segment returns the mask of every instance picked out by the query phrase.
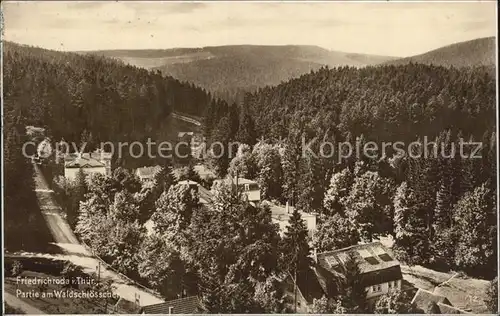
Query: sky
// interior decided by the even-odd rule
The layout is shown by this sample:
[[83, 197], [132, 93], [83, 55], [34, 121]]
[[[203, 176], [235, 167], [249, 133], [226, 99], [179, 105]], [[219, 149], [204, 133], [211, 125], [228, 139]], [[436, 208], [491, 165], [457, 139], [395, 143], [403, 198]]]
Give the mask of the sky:
[[353, 3], [339, 2], [294, 3], [290, 2], [237, 2], [150, 2], [140, 1], [63, 2], [35, 1], [31, 2], [3, 1], [2, 6], [4, 21], [4, 40], [51, 49], [67, 51], [118, 49], [162, 49], [180, 47], [195, 47], [242, 44], [277, 45], [316, 45], [328, 49], [340, 51], [405, 57], [426, 52], [452, 43], [496, 35], [496, 1], [456, 2], [410, 2], [357, 2]]

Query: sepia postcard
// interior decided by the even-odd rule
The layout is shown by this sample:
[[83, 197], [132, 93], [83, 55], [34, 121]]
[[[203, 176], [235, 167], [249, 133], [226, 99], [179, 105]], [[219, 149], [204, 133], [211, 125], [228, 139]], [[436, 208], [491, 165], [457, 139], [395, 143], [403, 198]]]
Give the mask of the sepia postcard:
[[3, 314], [415, 314], [498, 314], [498, 182], [497, 1], [11, 1], [1, 2], [2, 174]]

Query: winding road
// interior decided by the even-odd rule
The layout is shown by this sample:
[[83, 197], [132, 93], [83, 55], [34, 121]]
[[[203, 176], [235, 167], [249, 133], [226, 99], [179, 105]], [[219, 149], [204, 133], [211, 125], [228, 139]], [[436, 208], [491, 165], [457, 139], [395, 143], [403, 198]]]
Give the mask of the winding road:
[[201, 126], [203, 124], [197, 119], [195, 119], [191, 117], [181, 114], [173, 112], [172, 113], [172, 117], [176, 118], [195, 125], [197, 126]]
[[[65, 219], [61, 208], [57, 203], [54, 196], [54, 192], [51, 190], [38, 165], [34, 165], [35, 173], [35, 190], [44, 219], [55, 241], [55, 245], [62, 251], [56, 254], [44, 253], [19, 252], [6, 254], [4, 256], [41, 257], [63, 260], [68, 260], [76, 265], [81, 267], [85, 273], [92, 273], [96, 272], [96, 268], [100, 265], [100, 278], [111, 280], [114, 288], [114, 293], [129, 301], [134, 302], [138, 294], [140, 306], [155, 304], [165, 302], [162, 298], [144, 287], [134, 284], [134, 282], [122, 275], [112, 270], [105, 264], [100, 262], [84, 245], [80, 244], [69, 225]], [[20, 305], [25, 302], [12, 295], [6, 296], [6, 300], [10, 305], [18, 307], [29, 313], [30, 305], [26, 303], [24, 308]]]

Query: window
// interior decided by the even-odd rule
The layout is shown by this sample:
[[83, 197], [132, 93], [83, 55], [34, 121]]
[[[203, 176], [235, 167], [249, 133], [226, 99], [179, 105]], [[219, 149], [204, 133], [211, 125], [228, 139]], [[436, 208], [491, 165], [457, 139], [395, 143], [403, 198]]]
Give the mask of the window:
[[391, 281], [388, 283], [389, 287], [389, 289], [397, 289], [398, 287], [398, 280], [394, 281]]
[[375, 292], [380, 292], [381, 290], [381, 285], [375, 285], [373, 286], [372, 287], [372, 291]]

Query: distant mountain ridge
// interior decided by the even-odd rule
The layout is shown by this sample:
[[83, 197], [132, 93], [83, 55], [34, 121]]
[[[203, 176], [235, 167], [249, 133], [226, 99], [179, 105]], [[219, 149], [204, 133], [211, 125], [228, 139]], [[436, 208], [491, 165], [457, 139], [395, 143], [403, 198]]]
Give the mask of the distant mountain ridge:
[[317, 46], [295, 45], [277, 46], [255, 45], [230, 45], [228, 46], [211, 46], [199, 48], [179, 48], [160, 50], [114, 50], [86, 52], [119, 59], [127, 63], [140, 67], [160, 70], [163, 74], [168, 75], [183, 81], [189, 81], [213, 91], [254, 88], [277, 84], [325, 66], [333, 67], [340, 66], [352, 66], [359, 67], [379, 64], [397, 58], [393, 57], [332, 51]]
[[486, 37], [452, 44], [418, 55], [385, 62], [384, 64], [395, 65], [400, 65], [410, 63], [410, 62], [415, 63], [430, 64], [448, 67], [452, 66], [457, 67], [484, 66], [494, 66], [496, 62], [495, 51], [496, 48], [495, 37]]
[[361, 67], [379, 65], [403, 65], [411, 62], [415, 63], [430, 64], [448, 67], [479, 66], [495, 66], [495, 37], [487, 37], [449, 45], [418, 55], [404, 58], [333, 51], [316, 46], [308, 45], [287, 45], [281, 46], [259, 45], [244, 45], [210, 46], [198, 48], [182, 48], [139, 50], [112, 50], [81, 52], [95, 54], [118, 59], [128, 64], [143, 68], [160, 70], [164, 75], [171, 76], [179, 80], [191, 82], [213, 92], [232, 95], [266, 86], [273, 86], [326, 66], [332, 67], [345, 66]]

